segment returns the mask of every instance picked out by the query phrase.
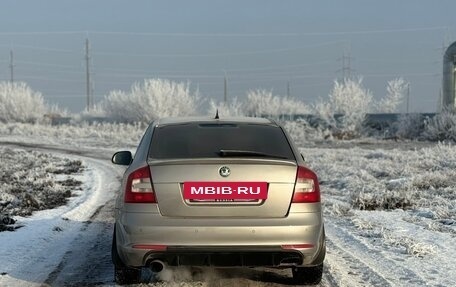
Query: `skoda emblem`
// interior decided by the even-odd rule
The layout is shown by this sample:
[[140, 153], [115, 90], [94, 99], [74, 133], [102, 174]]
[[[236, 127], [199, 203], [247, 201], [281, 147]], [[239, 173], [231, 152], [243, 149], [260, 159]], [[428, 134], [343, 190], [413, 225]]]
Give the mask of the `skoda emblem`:
[[229, 176], [231, 172], [229, 167], [225, 166], [222, 166], [221, 168], [220, 166], [219, 173], [222, 177], [227, 177]]

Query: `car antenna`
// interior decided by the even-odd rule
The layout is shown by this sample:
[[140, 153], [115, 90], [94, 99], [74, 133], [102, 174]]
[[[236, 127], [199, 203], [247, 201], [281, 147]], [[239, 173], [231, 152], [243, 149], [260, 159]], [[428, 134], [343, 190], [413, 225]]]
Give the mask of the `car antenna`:
[[218, 109], [217, 108], [215, 118], [213, 119], [219, 119]]

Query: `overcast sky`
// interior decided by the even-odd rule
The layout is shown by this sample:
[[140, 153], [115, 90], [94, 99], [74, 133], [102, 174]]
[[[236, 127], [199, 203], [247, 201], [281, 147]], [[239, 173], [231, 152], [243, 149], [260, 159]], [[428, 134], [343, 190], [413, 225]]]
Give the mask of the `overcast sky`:
[[81, 111], [85, 106], [85, 75], [84, 42], [87, 37], [90, 41], [93, 90], [96, 102], [113, 89], [129, 90], [132, 83], [153, 77], [166, 78], [178, 81], [190, 81], [195, 89], [199, 88], [203, 97], [223, 100], [223, 79], [226, 73], [228, 80], [228, 96], [242, 98], [249, 89], [263, 88], [279, 95], [286, 95], [289, 81], [291, 95], [310, 104], [329, 95], [334, 80], [343, 76], [363, 76], [364, 86], [372, 91], [376, 99], [384, 96], [387, 81], [401, 76], [411, 83], [411, 111], [436, 111], [441, 83], [443, 45], [455, 41], [456, 23], [456, 1], [392, 0], [371, 1], [363, 0], [335, 1], [235, 0], [129, 1], [99, 0], [71, 1], [39, 1], [1, 0], [0, 19], [0, 80], [10, 80], [10, 50], [14, 51], [14, 77], [16, 81], [25, 81], [35, 90], [42, 92], [47, 102], [56, 103], [73, 111]]

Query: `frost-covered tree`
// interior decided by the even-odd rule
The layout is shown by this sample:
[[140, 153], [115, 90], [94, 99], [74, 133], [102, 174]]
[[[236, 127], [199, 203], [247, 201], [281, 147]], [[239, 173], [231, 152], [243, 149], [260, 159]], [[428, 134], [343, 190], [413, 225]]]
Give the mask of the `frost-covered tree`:
[[221, 102], [217, 102], [212, 99], [210, 100], [209, 105], [209, 115], [214, 116], [217, 110], [218, 110], [220, 116], [227, 116], [225, 117], [232, 116], [245, 116], [244, 110], [243, 107], [243, 103], [236, 98], [231, 99], [233, 100], [228, 101], [228, 103]]
[[91, 106], [90, 110], [85, 109], [80, 113], [81, 117], [85, 118], [90, 117], [102, 117], [106, 115], [105, 106], [103, 101], [97, 103], [92, 106]]
[[387, 93], [386, 97], [382, 99], [377, 103], [376, 108], [377, 111], [383, 113], [391, 113], [396, 112], [399, 106], [403, 100], [409, 83], [405, 81], [405, 80], [401, 78], [397, 78], [387, 82]]
[[356, 80], [350, 79], [345, 79], [342, 81], [335, 81], [334, 86], [329, 96], [329, 102], [320, 102], [315, 107], [316, 113], [331, 126], [336, 127], [342, 132], [354, 135], [361, 131], [363, 121], [370, 108], [372, 100], [372, 96], [371, 92], [363, 87], [362, 82], [362, 77]]
[[253, 116], [277, 115], [277, 109], [280, 104], [280, 101], [278, 97], [273, 97], [272, 92], [261, 89], [253, 90], [248, 91], [247, 96], [247, 101], [245, 105], [246, 111], [248, 115]]
[[67, 108], [60, 107], [59, 105], [55, 104], [54, 104], [50, 106], [49, 105], [47, 109], [49, 114], [54, 114], [65, 117], [69, 117], [71, 114]]
[[311, 108], [302, 101], [297, 99], [293, 97], [287, 97], [283, 96], [281, 97], [280, 98], [280, 106], [279, 111], [283, 114], [289, 115], [310, 114], [311, 112]]
[[150, 122], [155, 119], [163, 117], [176, 116], [187, 116], [195, 114], [200, 101], [198, 91], [192, 92], [190, 89], [190, 83], [177, 82], [161, 79], [147, 79], [142, 83], [137, 83], [133, 84], [129, 92], [119, 91], [111, 91], [104, 99], [102, 103], [104, 109], [107, 116], [119, 121], [126, 122]]
[[324, 123], [326, 128], [335, 129], [337, 124], [334, 113], [334, 110], [331, 104], [331, 103], [323, 101], [321, 98], [314, 106], [315, 114], [324, 122], [320, 123], [320, 125]]
[[398, 120], [395, 124], [396, 132], [396, 136], [400, 138], [411, 139], [417, 139], [421, 138], [421, 136], [425, 128], [426, 123], [426, 119], [421, 114], [415, 113], [409, 114], [402, 114]]
[[441, 141], [450, 140], [456, 143], [456, 112], [449, 110], [445, 110], [440, 113], [436, 115], [431, 119], [430, 119], [426, 125], [424, 133], [424, 137], [429, 140], [437, 141]]
[[5, 122], [35, 122], [38, 120], [42, 119], [46, 111], [46, 107], [41, 93], [33, 91], [26, 83], [20, 82], [10, 83], [12, 82], [0, 82], [0, 121]]
[[272, 95], [272, 92], [261, 89], [251, 90], [247, 93], [247, 100], [245, 104], [245, 114], [252, 116], [265, 116], [274, 117], [278, 116], [283, 115], [306, 114], [310, 112], [310, 108], [301, 101], [294, 98], [278, 96], [279, 95]]

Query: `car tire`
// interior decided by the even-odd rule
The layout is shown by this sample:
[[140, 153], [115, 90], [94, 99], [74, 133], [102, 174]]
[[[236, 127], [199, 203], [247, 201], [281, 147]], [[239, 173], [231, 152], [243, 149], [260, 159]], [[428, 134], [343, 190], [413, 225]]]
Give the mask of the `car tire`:
[[319, 284], [322, 278], [323, 270], [323, 264], [321, 264], [316, 266], [310, 267], [293, 267], [292, 269], [293, 279], [295, 284], [300, 285], [314, 285]]
[[140, 283], [141, 269], [137, 268], [132, 268], [125, 265], [122, 261], [119, 255], [117, 249], [116, 240], [115, 227], [114, 229], [112, 243], [111, 255], [113, 264], [114, 264], [114, 268], [115, 282], [120, 285], [136, 284]]

